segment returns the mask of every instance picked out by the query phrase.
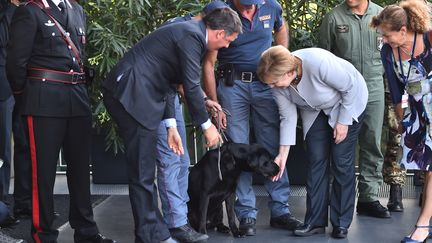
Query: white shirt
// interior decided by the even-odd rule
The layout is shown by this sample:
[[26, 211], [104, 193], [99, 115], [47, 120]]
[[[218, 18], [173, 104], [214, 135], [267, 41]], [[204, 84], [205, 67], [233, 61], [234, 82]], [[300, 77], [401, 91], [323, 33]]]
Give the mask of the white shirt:
[[72, 8], [71, 4], [66, 0], [50, 0], [59, 8], [57, 9], [61, 10], [61, 8], [57, 6], [61, 3], [59, 2], [65, 2], [63, 3], [68, 4], [68, 8]]

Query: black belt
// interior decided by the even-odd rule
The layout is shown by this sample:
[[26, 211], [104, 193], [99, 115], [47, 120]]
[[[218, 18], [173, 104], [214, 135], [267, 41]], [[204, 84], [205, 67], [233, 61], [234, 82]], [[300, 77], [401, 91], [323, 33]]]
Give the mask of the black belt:
[[233, 70], [233, 78], [236, 80], [241, 80], [242, 82], [246, 82], [259, 81], [258, 74], [257, 76], [256, 72], [242, 71]]
[[79, 84], [86, 83], [86, 78], [84, 73], [72, 72], [64, 72], [51, 70], [39, 69], [28, 69], [27, 73], [27, 77], [33, 79], [38, 79], [42, 81], [47, 81], [74, 85], [75, 84]]
[[238, 69], [237, 69], [231, 64], [227, 64], [222, 67], [218, 68], [217, 74], [219, 79], [220, 78], [225, 78], [225, 80], [228, 76], [232, 81], [237, 80], [241, 80], [242, 82], [246, 82], [248, 83], [254, 81], [259, 81], [259, 78], [255, 71], [242, 71]]

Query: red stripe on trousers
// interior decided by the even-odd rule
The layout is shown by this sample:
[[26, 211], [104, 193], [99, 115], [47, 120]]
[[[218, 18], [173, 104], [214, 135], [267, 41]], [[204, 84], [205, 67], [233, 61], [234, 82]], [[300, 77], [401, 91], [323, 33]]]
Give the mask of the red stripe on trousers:
[[37, 168], [36, 147], [34, 135], [33, 118], [32, 116], [27, 116], [27, 118], [29, 133], [30, 153], [32, 165], [32, 221], [36, 232], [34, 233], [33, 237], [36, 243], [41, 243], [38, 233], [41, 232], [40, 223], [39, 212], [40, 214], [39, 205], [38, 189], [37, 176]]

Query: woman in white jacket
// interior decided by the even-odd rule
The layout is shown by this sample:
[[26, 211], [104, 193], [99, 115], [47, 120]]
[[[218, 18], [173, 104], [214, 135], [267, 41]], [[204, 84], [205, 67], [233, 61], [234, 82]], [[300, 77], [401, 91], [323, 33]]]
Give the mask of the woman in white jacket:
[[[279, 154], [274, 161], [284, 170], [289, 151], [291, 145], [296, 145], [297, 108], [301, 114], [304, 138], [306, 142], [308, 158], [307, 192], [307, 208], [304, 225], [293, 232], [298, 236], [308, 236], [314, 234], [324, 233], [328, 220], [329, 184], [330, 173], [334, 176], [330, 201], [330, 219], [333, 227], [332, 236], [336, 238], [345, 238], [353, 217], [355, 197], [355, 150], [357, 139], [368, 97], [368, 92], [364, 79], [352, 64], [323, 49], [315, 48], [302, 49], [292, 53], [282, 46], [276, 46], [265, 51], [262, 55], [257, 72], [263, 82], [271, 86], [279, 108], [280, 116], [280, 143]], [[272, 179], [277, 180], [281, 173]]]

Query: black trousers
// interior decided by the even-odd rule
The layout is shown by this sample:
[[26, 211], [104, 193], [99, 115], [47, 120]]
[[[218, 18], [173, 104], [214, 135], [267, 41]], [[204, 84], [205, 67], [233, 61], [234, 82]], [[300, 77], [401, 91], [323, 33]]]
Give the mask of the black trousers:
[[[359, 122], [353, 121], [353, 124], [349, 126], [347, 137], [339, 144], [334, 144], [333, 133], [333, 128], [329, 126], [327, 117], [322, 111], [316, 119], [308, 132], [306, 137], [307, 151], [309, 162], [307, 166], [307, 199], [305, 223], [314, 226], [327, 226], [328, 218], [328, 208], [330, 200], [330, 220], [333, 227], [349, 227], [352, 221], [354, 209], [355, 197], [355, 151], [357, 140], [363, 117], [363, 114], [359, 118]], [[331, 193], [331, 197], [329, 194], [330, 176], [333, 175]]]
[[157, 130], [149, 130], [139, 124], [133, 117], [128, 114], [119, 101], [115, 100], [110, 93], [104, 92], [104, 103], [107, 109], [119, 127], [120, 132], [126, 148], [126, 152], [129, 184], [129, 193], [131, 204], [135, 225], [135, 243], [155, 243], [169, 238], [170, 234], [166, 225], [158, 208], [157, 197], [157, 189], [154, 182], [155, 178], [156, 155], [157, 151]]
[[27, 122], [29, 130], [29, 138], [30, 152], [32, 164], [32, 236], [35, 242], [48, 242], [55, 241], [58, 235], [58, 231], [52, 227], [54, 218], [53, 197], [53, 192], [56, 173], [56, 167], [59, 155], [60, 149], [63, 148], [63, 154], [67, 164], [67, 179], [70, 201], [69, 222], [71, 226], [75, 231], [75, 239], [83, 239], [97, 234], [98, 230], [96, 224], [93, 219], [93, 213], [90, 198], [90, 171], [89, 167], [91, 135], [91, 116], [61, 118], [55, 117], [37, 117], [27, 116]]
[[13, 112], [13, 118], [12, 127], [14, 143], [14, 190], [13, 194], [14, 200], [14, 212], [19, 211], [24, 211], [31, 212], [31, 165], [30, 152], [28, 140], [28, 129], [26, 119], [26, 117], [21, 115], [21, 97], [17, 96], [15, 106]]
[[12, 113], [14, 104], [14, 100], [13, 96], [11, 96], [5, 100], [0, 100], [0, 159], [4, 162], [0, 167], [0, 201], [7, 203], [5, 200], [9, 190], [10, 181], [11, 159], [11, 144], [12, 122]]

